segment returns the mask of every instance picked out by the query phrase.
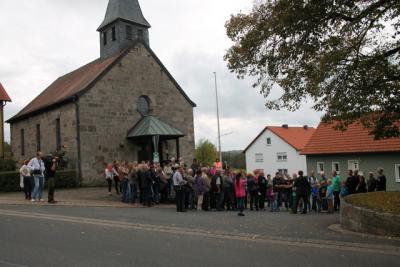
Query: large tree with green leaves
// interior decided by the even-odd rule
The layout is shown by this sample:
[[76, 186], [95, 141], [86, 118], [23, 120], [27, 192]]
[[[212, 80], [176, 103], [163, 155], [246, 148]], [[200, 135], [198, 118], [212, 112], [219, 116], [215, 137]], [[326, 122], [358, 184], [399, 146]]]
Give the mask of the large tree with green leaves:
[[[258, 0], [250, 13], [233, 15], [226, 25], [228, 36], [234, 43], [225, 56], [229, 69], [241, 78], [248, 76], [256, 77], [255, 85], [267, 99], [266, 107], [273, 110], [286, 109], [294, 112], [306, 101], [312, 100], [315, 104], [313, 109], [326, 112], [324, 120], [329, 121], [334, 120], [340, 122], [338, 127], [344, 129], [352, 122], [360, 120], [377, 139], [400, 136], [399, 126], [400, 112], [400, 0]], [[274, 84], [278, 84], [284, 90], [278, 99], [273, 99], [269, 97]]]
[[212, 166], [216, 158], [217, 152], [217, 150], [214, 144], [209, 141], [209, 140], [202, 139], [197, 143], [195, 152], [197, 160], [204, 166]]

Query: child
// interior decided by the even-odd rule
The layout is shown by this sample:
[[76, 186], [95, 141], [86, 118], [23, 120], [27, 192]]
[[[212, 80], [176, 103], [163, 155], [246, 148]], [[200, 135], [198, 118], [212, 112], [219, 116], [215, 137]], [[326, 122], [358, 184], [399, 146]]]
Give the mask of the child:
[[348, 188], [346, 184], [346, 181], [343, 181], [341, 185], [340, 197], [341, 196], [343, 198], [347, 196], [348, 194]]
[[272, 184], [270, 184], [267, 190], [267, 197], [270, 204], [271, 212], [275, 212], [277, 208], [277, 202], [275, 198], [275, 195]]
[[319, 212], [321, 211], [321, 207], [319, 197], [319, 188], [320, 186], [318, 182], [314, 183], [311, 190], [312, 200], [312, 210], [316, 211], [314, 212]]
[[326, 196], [328, 205], [328, 213], [333, 213], [333, 209], [334, 193], [333, 195], [334, 188], [331, 180], [328, 180], [328, 184]]
[[246, 196], [246, 186], [247, 182], [244, 178], [242, 173], [238, 173], [236, 176], [235, 187], [235, 192], [237, 200], [237, 204], [239, 211], [238, 216], [245, 216], [243, 212], [244, 206], [244, 200]]

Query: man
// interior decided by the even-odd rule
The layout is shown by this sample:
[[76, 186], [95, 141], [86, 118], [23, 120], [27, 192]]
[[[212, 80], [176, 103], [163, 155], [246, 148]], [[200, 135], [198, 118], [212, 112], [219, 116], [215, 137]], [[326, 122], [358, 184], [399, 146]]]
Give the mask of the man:
[[272, 180], [274, 196], [274, 201], [277, 201], [277, 206], [275, 211], [279, 212], [282, 203], [281, 196], [282, 187], [281, 183], [280, 174], [279, 172], [276, 172], [275, 176]]
[[56, 170], [58, 166], [58, 158], [51, 155], [50, 155], [46, 158], [45, 165], [45, 175], [48, 182], [48, 203], [52, 204], [56, 204], [58, 202], [54, 200], [55, 189], [55, 178]]
[[386, 176], [384, 174], [384, 170], [381, 168], [378, 169], [377, 185], [376, 187], [377, 191], [386, 191]]
[[217, 172], [215, 176], [215, 185], [216, 193], [215, 191], [216, 207], [217, 211], [223, 211], [224, 209], [224, 189], [223, 191], [224, 186], [223, 181], [222, 172], [221, 170], [217, 170]]
[[173, 182], [176, 198], [176, 202], [177, 212], [184, 212], [184, 186], [186, 182], [183, 178], [184, 171], [182, 166], [178, 165], [174, 167], [176, 168], [176, 170], [173, 176]]
[[295, 180], [293, 187], [295, 188], [296, 194], [296, 199], [295, 206], [293, 210], [293, 213], [297, 214], [297, 210], [300, 199], [304, 200], [303, 201], [303, 210], [302, 214], [306, 214], [307, 212], [307, 199], [308, 193], [310, 189], [310, 185], [307, 178], [303, 176], [303, 171], [299, 171], [298, 173], [299, 177]]
[[340, 177], [335, 170], [332, 173], [332, 181], [334, 200], [334, 210], [335, 212], [340, 210], [340, 197], [341, 181]]
[[32, 202], [39, 201], [43, 201], [42, 197], [44, 185], [44, 177], [45, 167], [44, 163], [42, 159], [43, 155], [42, 152], [38, 151], [36, 157], [31, 159], [29, 163], [28, 162], [28, 167], [31, 171], [33, 175], [34, 179], [34, 183], [35, 183], [32, 195]]
[[374, 176], [374, 172], [370, 172], [369, 174], [368, 183], [367, 181], [368, 192], [375, 192], [376, 190], [377, 185], [377, 181]]
[[193, 160], [193, 164], [192, 162], [191, 168], [194, 174], [195, 174], [199, 171], [197, 170], [200, 170], [200, 166], [197, 159], [195, 157]]
[[[346, 183], [346, 184], [348, 188], [348, 194], [350, 195], [356, 193], [356, 189], [359, 182], [358, 173], [357, 169], [354, 173], [352, 172], [354, 171], [350, 170], [348, 172], [348, 177]], [[357, 174], [357, 178], [356, 176]]]

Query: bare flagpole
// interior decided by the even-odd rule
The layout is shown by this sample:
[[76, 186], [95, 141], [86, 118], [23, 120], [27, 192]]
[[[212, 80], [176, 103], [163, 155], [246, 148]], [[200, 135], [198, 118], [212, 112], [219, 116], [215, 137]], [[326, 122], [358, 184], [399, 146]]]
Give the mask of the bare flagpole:
[[216, 101], [217, 113], [218, 131], [218, 141], [219, 155], [219, 159], [222, 165], [222, 157], [221, 142], [220, 125], [219, 105], [218, 91], [217, 78], [217, 74], [218, 73], [214, 72], [215, 82]]

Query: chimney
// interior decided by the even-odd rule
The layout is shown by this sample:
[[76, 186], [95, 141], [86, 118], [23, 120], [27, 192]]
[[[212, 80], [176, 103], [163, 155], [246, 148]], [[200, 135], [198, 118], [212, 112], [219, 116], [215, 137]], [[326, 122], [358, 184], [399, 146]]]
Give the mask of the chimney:
[[284, 124], [283, 123], [282, 128], [288, 129], [289, 128], [288, 124]]
[[308, 125], [305, 125], [303, 126], [304, 130], [308, 130], [309, 129]]

